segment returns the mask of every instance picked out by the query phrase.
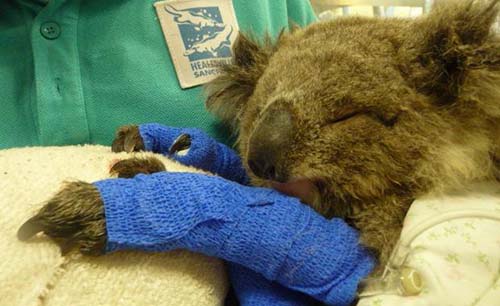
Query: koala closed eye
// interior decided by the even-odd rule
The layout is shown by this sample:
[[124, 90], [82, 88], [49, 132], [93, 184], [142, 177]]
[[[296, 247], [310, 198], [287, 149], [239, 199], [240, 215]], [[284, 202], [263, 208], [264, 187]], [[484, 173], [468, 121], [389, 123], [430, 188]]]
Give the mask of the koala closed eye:
[[350, 112], [344, 112], [340, 115], [338, 115], [332, 120], [328, 121], [326, 125], [331, 125], [347, 121], [358, 117], [359, 116], [366, 116], [371, 118], [384, 125], [388, 127], [393, 127], [398, 119], [398, 115], [386, 116], [377, 113], [372, 111], [352, 111]]
[[334, 124], [340, 123], [354, 118], [355, 117], [366, 114], [367, 113], [359, 111], [356, 111], [352, 112], [348, 112], [344, 114], [338, 116], [334, 119], [328, 122], [329, 125]]

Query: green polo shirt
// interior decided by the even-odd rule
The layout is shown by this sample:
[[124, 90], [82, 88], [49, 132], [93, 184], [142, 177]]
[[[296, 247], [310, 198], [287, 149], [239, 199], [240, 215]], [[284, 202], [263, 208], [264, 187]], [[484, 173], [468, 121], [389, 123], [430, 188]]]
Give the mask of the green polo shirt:
[[[19, 146], [78, 144], [86, 143], [111, 144], [116, 127], [126, 124], [156, 122], [174, 126], [189, 126], [203, 129], [220, 140], [224, 138], [214, 119], [205, 109], [201, 87], [181, 90], [175, 71], [152, 0], [23, 0], [0, 1], [0, 148]], [[253, 32], [259, 35], [268, 32], [275, 34], [289, 25], [289, 21], [304, 25], [316, 20], [308, 0], [232, 0], [240, 30]]]

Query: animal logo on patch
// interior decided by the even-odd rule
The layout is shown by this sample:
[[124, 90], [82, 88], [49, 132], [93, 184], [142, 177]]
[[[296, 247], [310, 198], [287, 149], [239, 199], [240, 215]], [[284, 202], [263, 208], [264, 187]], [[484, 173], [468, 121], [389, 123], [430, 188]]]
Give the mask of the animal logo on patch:
[[218, 7], [202, 7], [183, 9], [177, 9], [171, 5], [167, 5], [164, 10], [173, 17], [173, 21], [177, 23], [185, 48], [184, 56], [188, 57], [190, 62], [205, 59], [227, 57], [231, 57], [231, 36], [234, 30], [232, 26], [224, 23]]
[[221, 74], [223, 66], [231, 63], [232, 57], [232, 45], [235, 41], [238, 34], [239, 28], [234, 11], [232, 0], [180, 0], [176, 1], [168, 0], [154, 3], [164, 36], [169, 49], [169, 53], [175, 68], [179, 82], [182, 88], [187, 88], [207, 83]]

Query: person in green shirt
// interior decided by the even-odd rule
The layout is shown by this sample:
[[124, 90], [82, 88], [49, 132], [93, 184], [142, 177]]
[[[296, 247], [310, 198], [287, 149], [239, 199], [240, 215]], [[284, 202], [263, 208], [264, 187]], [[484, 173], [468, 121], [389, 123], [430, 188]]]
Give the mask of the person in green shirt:
[[[88, 0], [11, 0], [0, 2], [0, 101], [2, 108], [0, 115], [0, 149], [13, 147], [81, 144], [111, 144], [117, 128], [124, 125], [155, 122], [171, 126], [199, 128], [218, 140], [228, 143], [228, 137], [205, 108], [201, 85], [217, 75], [219, 66], [231, 60], [231, 46], [240, 31], [262, 37], [267, 33], [274, 37], [292, 23], [303, 26], [317, 20], [308, 0], [180, 0], [175, 1], [121, 0], [92, 1]], [[238, 282], [244, 293], [238, 297], [244, 305], [252, 305], [263, 299], [274, 305], [310, 305], [313, 300], [268, 281], [243, 269], [251, 283]]]
[[[85, 143], [110, 145], [116, 128], [123, 125], [156, 122], [168, 125], [200, 128], [218, 140], [227, 142], [226, 134], [218, 126], [214, 118], [205, 110], [203, 94], [199, 84], [182, 82], [182, 73], [177, 66], [183, 60], [185, 69], [191, 69], [200, 76], [213, 74], [221, 60], [230, 60], [229, 43], [235, 40], [238, 31], [251, 32], [259, 36], [269, 33], [275, 35], [292, 22], [302, 26], [313, 22], [315, 17], [309, 2], [304, 0], [225, 0], [172, 1], [118, 0], [96, 1], [74, 0], [13, 0], [0, 2], [0, 87], [2, 111], [0, 115], [0, 148], [24, 146], [81, 144]], [[178, 49], [173, 50], [177, 41], [165, 41], [172, 36], [177, 36]]]

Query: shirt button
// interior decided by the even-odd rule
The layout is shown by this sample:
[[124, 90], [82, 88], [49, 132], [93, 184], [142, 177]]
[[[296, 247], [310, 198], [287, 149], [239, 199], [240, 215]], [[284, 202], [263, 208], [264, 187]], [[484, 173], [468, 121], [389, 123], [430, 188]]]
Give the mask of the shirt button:
[[400, 279], [400, 283], [403, 295], [406, 296], [414, 296], [420, 294], [423, 288], [423, 282], [421, 277], [419, 273], [415, 270], [408, 267], [406, 267], [401, 270]]
[[41, 25], [40, 31], [43, 37], [47, 39], [51, 40], [55, 39], [59, 37], [61, 33], [61, 29], [58, 23], [54, 22], [46, 22]]

